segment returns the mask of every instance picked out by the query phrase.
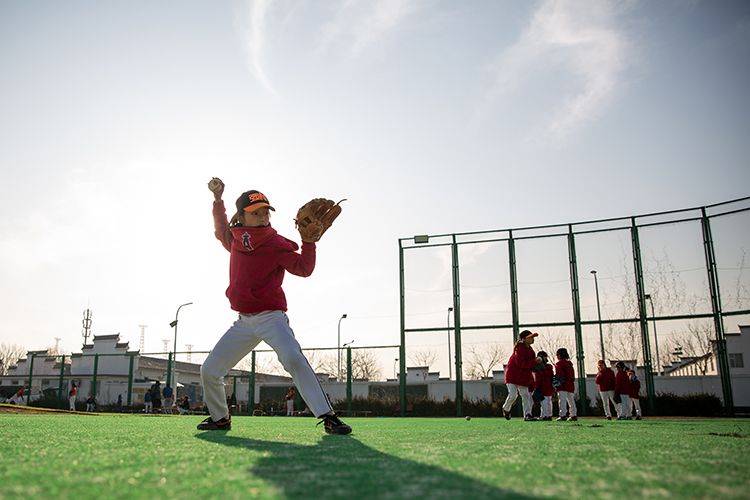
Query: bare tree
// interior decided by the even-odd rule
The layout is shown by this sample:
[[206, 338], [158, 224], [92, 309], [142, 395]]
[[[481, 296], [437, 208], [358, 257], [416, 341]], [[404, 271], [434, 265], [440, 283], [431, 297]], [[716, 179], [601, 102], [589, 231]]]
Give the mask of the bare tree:
[[[535, 352], [544, 351], [547, 353], [550, 360], [555, 360], [555, 352], [562, 347], [568, 347], [572, 340], [571, 338], [555, 328], [549, 328], [540, 332], [533, 345]], [[571, 351], [574, 349], [568, 349]]]
[[[660, 256], [649, 255], [647, 269], [644, 274], [648, 281], [648, 290], [654, 310], [655, 316], [665, 316], [677, 313], [694, 314], [707, 311], [706, 297], [690, 291], [679, 273], [683, 272], [675, 268], [668, 254], [665, 252]], [[712, 351], [715, 334], [714, 324], [709, 320], [701, 319], [685, 320], [683, 331], [672, 334], [671, 338], [662, 336], [659, 343], [659, 359], [653, 362], [655, 368], [670, 364], [673, 352], [677, 349], [684, 355], [699, 358], [698, 369], [704, 374], [708, 371], [709, 357], [704, 356]], [[632, 359], [642, 362], [642, 343], [640, 327], [636, 322], [616, 325], [605, 325], [609, 341], [605, 347], [608, 354], [621, 359]], [[633, 281], [625, 272], [620, 286], [622, 290], [622, 317], [638, 317], [638, 304]], [[746, 254], [743, 250], [737, 267], [740, 271], [734, 285], [734, 292], [726, 295], [730, 304], [738, 309], [744, 306], [748, 288], [743, 279], [742, 271], [745, 267]], [[653, 323], [648, 321], [649, 334], [653, 339]], [[708, 285], [704, 277], [702, 290], [708, 290]], [[652, 343], [651, 348], [653, 357], [655, 350]], [[628, 269], [623, 259], [623, 269]], [[647, 312], [650, 317], [651, 313], [650, 307]]]
[[338, 370], [338, 359], [335, 353], [324, 351], [308, 351], [305, 353], [311, 366], [316, 373], [325, 373], [331, 375], [336, 375]]
[[22, 345], [12, 344], [0, 343], [0, 375], [4, 375], [8, 373], [8, 369], [12, 366], [16, 364], [19, 359], [28, 352]]
[[418, 366], [424, 366], [431, 367], [437, 358], [437, 353], [429, 348], [428, 350], [416, 351], [411, 353], [408, 357], [410, 362]]
[[377, 359], [372, 351], [360, 349], [357, 349], [352, 351], [352, 378], [359, 380], [378, 380], [381, 376], [381, 369]]
[[467, 361], [465, 371], [466, 378], [478, 380], [491, 375], [491, 371], [495, 368], [501, 366], [506, 357], [506, 353], [500, 344], [481, 345], [481, 347], [472, 344], [467, 350]]

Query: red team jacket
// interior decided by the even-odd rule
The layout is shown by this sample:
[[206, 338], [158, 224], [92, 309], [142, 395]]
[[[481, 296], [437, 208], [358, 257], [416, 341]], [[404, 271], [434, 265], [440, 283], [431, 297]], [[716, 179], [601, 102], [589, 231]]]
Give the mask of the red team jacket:
[[630, 388], [629, 396], [634, 399], [639, 399], [640, 385], [640, 381], [636, 379], [637, 380], [629, 380]]
[[214, 201], [213, 214], [215, 229], [215, 236], [230, 253], [230, 280], [226, 293], [232, 309], [241, 313], [252, 314], [272, 310], [287, 311], [286, 299], [282, 287], [285, 271], [304, 277], [311, 275], [315, 267], [316, 251], [315, 243], [303, 243], [301, 253], [296, 252], [299, 248], [296, 243], [281, 236], [271, 226], [259, 227], [237, 227], [229, 228], [225, 207], [223, 201]]
[[535, 390], [538, 389], [541, 391], [542, 395], [546, 397], [554, 395], [554, 388], [552, 384], [553, 372], [553, 367], [549, 364], [545, 364], [544, 371], [537, 371], [533, 372], [534, 377], [535, 381]]
[[595, 381], [598, 387], [600, 392], [611, 391], [615, 390], [615, 375], [612, 369], [608, 367], [605, 367], [604, 370], [598, 372]]
[[574, 383], [575, 379], [575, 374], [572, 362], [568, 359], [558, 360], [555, 366], [555, 372], [558, 377], [564, 377], [564, 383], [556, 390], [560, 391], [571, 392], [575, 392], [575, 387]]
[[513, 354], [512, 354], [507, 365], [507, 371], [505, 375], [505, 384], [509, 383], [521, 386], [534, 387], [534, 379], [532, 373], [532, 368], [534, 367], [536, 357], [533, 349], [524, 342], [519, 342], [515, 345]]
[[624, 371], [618, 370], [615, 377], [615, 393], [621, 395], [630, 395], [630, 381], [626, 372]]

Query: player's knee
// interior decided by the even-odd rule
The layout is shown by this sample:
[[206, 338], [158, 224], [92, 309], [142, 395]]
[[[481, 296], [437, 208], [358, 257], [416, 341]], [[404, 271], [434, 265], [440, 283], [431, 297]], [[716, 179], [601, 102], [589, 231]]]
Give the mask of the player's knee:
[[205, 380], [206, 379], [221, 378], [222, 376], [218, 371], [214, 363], [211, 362], [210, 357], [201, 365], [200, 369], [200, 373], [201, 379]]
[[290, 373], [294, 373], [301, 369], [307, 365], [307, 361], [303, 354], [299, 351], [295, 350], [285, 354], [280, 360], [286, 371]]

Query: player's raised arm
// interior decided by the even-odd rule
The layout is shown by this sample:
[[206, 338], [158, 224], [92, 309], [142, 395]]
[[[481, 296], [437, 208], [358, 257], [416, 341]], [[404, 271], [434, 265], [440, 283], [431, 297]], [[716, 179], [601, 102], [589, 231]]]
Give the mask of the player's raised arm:
[[215, 232], [216, 237], [229, 252], [231, 248], [232, 236], [226, 214], [226, 212], [222, 196], [225, 186], [222, 180], [214, 176], [208, 183], [209, 190], [214, 194], [213, 213]]

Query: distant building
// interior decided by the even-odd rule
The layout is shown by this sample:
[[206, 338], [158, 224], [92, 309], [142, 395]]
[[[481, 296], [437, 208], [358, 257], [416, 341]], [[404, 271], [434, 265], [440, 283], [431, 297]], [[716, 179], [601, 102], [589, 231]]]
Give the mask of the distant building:
[[[663, 367], [665, 376], [685, 376], [718, 375], [718, 365], [715, 340], [711, 342], [711, 352], [696, 356], [685, 356], [680, 348], [672, 352], [673, 359], [672, 363]], [[725, 333], [728, 361], [731, 375], [750, 375], [750, 367], [747, 362], [750, 355], [750, 326], [739, 325], [739, 333]]]
[[[7, 389], [28, 385], [32, 357], [33, 367], [31, 390], [32, 399], [38, 398], [47, 390], [55, 394], [59, 387], [62, 366], [63, 390], [65, 396], [69, 390], [72, 382], [77, 382], [79, 400], [85, 400], [92, 391], [94, 368], [96, 363], [97, 401], [101, 404], [114, 403], [120, 394], [126, 402], [131, 357], [133, 361], [132, 403], [142, 403], [145, 393], [155, 381], [161, 381], [163, 386], [167, 378], [168, 360], [160, 357], [144, 356], [137, 351], [128, 351], [129, 343], [120, 341], [119, 335], [94, 335], [92, 344], [83, 345], [81, 352], [65, 356], [65, 365], [60, 365], [61, 356], [56, 356], [47, 351], [29, 351], [26, 356], [8, 369], [8, 373], [0, 378], [0, 386]], [[178, 395], [187, 394], [192, 401], [202, 401], [202, 391], [200, 379], [200, 364], [178, 361], [175, 367]], [[249, 371], [232, 369], [225, 379], [227, 396], [233, 392], [236, 380], [238, 401], [248, 401]], [[260, 383], [291, 383], [291, 377], [255, 373], [256, 389]]]

